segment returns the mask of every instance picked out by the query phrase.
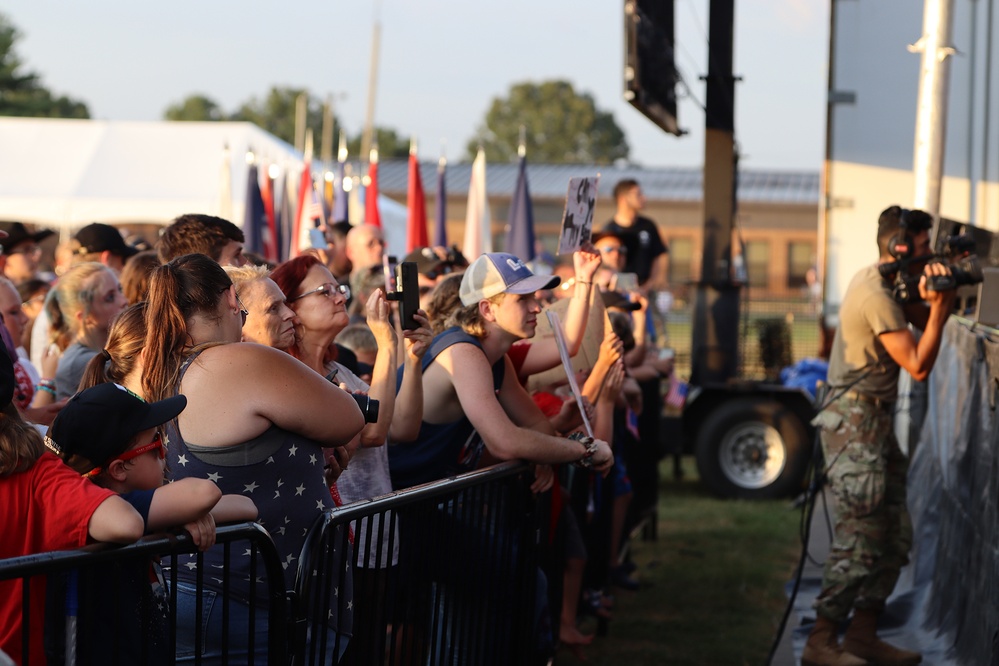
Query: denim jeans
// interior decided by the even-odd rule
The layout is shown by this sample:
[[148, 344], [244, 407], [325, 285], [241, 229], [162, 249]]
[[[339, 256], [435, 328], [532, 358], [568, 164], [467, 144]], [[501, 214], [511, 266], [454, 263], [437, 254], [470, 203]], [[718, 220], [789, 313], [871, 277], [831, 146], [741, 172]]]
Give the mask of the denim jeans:
[[[252, 629], [250, 625], [250, 606], [242, 602], [230, 599], [228, 606], [228, 619], [227, 646], [223, 657], [223, 636], [226, 632], [223, 623], [223, 601], [221, 593], [203, 587], [200, 603], [202, 609], [201, 628], [202, 642], [200, 647], [201, 663], [207, 666], [226, 663], [233, 664], [248, 664], [252, 653], [253, 664], [268, 665], [268, 612], [266, 608], [255, 607]], [[196, 653], [195, 638], [196, 611], [198, 600], [195, 587], [184, 583], [177, 583], [177, 631], [176, 658], [178, 662], [194, 662]], [[336, 644], [337, 633], [328, 629], [325, 649], [327, 657], [324, 663], [338, 663], [350, 639], [341, 635], [338, 655], [334, 660], [331, 654]], [[306, 648], [306, 659], [310, 651]]]

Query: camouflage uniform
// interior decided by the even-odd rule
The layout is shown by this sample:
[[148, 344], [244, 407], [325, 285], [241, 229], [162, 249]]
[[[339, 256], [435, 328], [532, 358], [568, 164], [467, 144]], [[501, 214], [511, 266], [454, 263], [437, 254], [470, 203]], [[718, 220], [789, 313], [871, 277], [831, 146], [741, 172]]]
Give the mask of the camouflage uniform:
[[906, 480], [909, 460], [901, 451], [893, 431], [893, 403], [876, 404], [853, 397], [842, 396], [820, 414], [816, 421], [820, 427], [829, 487], [836, 499], [838, 512], [833, 543], [824, 568], [822, 592], [814, 604], [817, 612], [828, 619], [842, 622], [854, 607], [880, 611], [895, 585], [901, 568], [908, 563], [908, 552], [912, 543], [912, 528], [906, 505]]

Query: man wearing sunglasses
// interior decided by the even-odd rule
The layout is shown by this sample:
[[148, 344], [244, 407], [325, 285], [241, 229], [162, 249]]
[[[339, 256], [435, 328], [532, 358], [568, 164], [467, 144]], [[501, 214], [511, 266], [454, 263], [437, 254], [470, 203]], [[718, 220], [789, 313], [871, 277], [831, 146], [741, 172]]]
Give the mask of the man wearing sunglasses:
[[3, 250], [2, 269], [4, 275], [16, 285], [27, 280], [38, 277], [38, 271], [42, 255], [41, 242], [54, 234], [54, 231], [46, 229], [35, 232], [29, 231], [25, 225], [19, 222], [0, 223], [0, 230], [6, 232], [7, 236], [2, 242]]

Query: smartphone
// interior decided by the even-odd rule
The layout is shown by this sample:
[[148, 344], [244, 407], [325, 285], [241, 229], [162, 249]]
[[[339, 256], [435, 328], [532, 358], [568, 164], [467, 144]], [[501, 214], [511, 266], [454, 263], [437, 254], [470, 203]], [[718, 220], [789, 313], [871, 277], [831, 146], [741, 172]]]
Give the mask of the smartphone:
[[629, 292], [638, 290], [638, 281], [636, 273], [617, 273], [614, 290], [621, 292]]
[[317, 249], [327, 249], [327, 244], [324, 232], [319, 228], [309, 229], [309, 236], [311, 247]]
[[413, 262], [403, 262], [398, 266], [397, 291], [401, 296], [400, 314], [402, 329], [407, 330], [413, 330], [419, 328], [420, 324], [413, 316], [420, 307], [419, 290], [417, 264]]
[[396, 290], [397, 257], [392, 255], [384, 254], [382, 259], [383, 265], [383, 270], [385, 285], [385, 291], [386, 295], [393, 294]]

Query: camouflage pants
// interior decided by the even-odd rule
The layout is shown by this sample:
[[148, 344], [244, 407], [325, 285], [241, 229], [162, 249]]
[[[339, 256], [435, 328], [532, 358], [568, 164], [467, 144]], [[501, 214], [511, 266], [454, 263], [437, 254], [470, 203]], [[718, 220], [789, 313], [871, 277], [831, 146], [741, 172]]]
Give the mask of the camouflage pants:
[[893, 415], [890, 409], [845, 397], [838, 400], [819, 416], [829, 489], [835, 497], [837, 510], [834, 539], [824, 568], [822, 590], [815, 603], [818, 614], [834, 621], [844, 621], [854, 607], [880, 611], [896, 584], [901, 568], [908, 563], [908, 553], [912, 544], [912, 528], [906, 505], [906, 480], [909, 460], [901, 451], [893, 431]]

